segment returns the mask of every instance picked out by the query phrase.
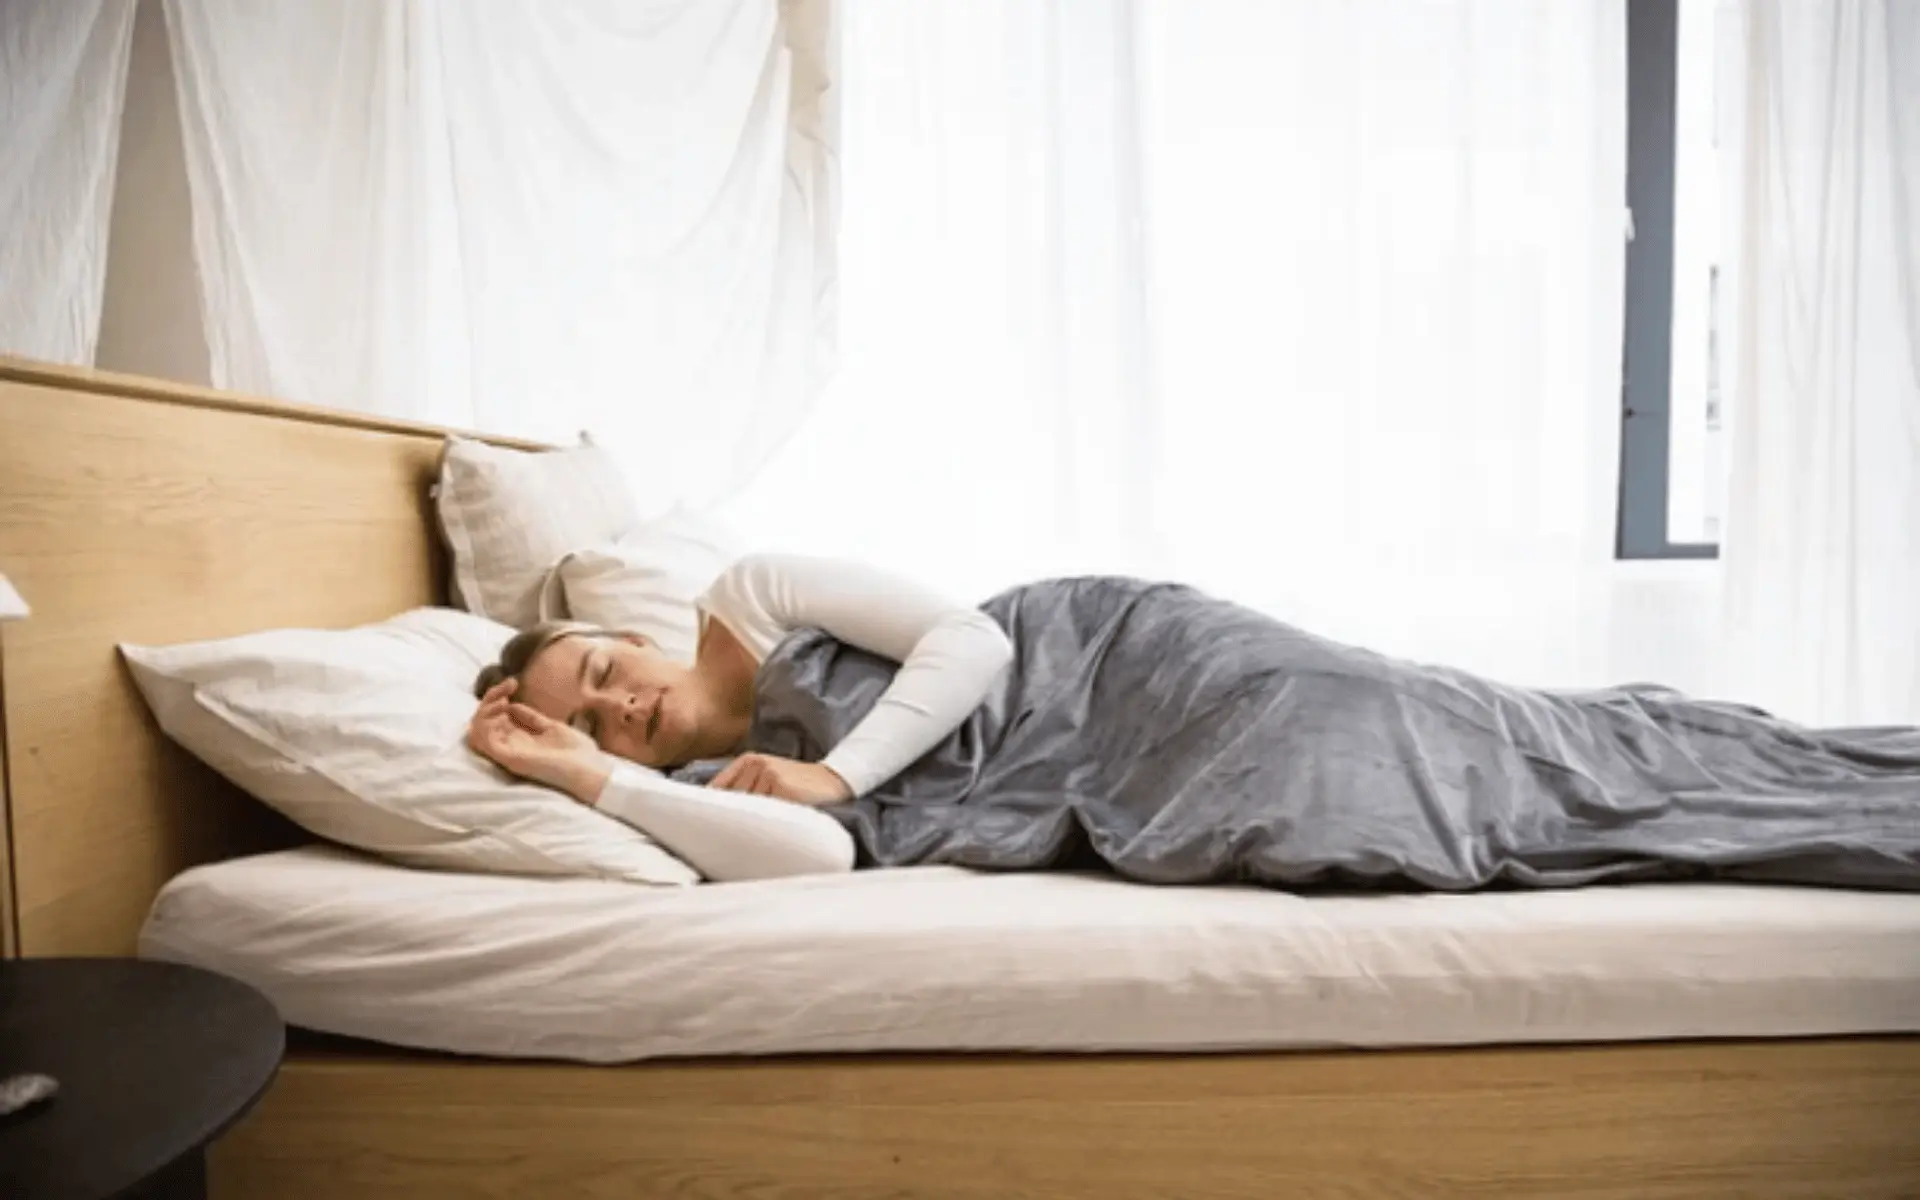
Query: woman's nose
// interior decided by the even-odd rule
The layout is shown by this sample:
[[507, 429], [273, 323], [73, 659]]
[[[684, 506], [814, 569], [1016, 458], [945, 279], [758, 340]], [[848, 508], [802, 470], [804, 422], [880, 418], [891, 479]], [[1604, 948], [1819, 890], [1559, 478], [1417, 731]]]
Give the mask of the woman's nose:
[[610, 695], [602, 695], [593, 699], [592, 706], [602, 724], [618, 723], [626, 719], [629, 709], [626, 698]]

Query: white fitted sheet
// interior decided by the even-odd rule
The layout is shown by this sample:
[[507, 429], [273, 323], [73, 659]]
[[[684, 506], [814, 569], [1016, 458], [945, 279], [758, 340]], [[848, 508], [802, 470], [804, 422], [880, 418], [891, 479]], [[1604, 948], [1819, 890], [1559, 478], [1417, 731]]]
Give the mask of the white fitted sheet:
[[391, 1044], [495, 1056], [621, 1061], [670, 1056], [907, 1050], [1183, 1051], [1318, 1046], [1380, 1046], [1920, 1031], [1920, 896], [1727, 885], [1641, 885], [1560, 892], [1305, 898], [1268, 890], [1155, 888], [1088, 876], [978, 874], [954, 868], [912, 868], [767, 882], [658, 889], [616, 882], [453, 875], [389, 866], [334, 849], [311, 847], [196, 868], [168, 884], [143, 928], [142, 954], [214, 968], [261, 988], [292, 1024]]

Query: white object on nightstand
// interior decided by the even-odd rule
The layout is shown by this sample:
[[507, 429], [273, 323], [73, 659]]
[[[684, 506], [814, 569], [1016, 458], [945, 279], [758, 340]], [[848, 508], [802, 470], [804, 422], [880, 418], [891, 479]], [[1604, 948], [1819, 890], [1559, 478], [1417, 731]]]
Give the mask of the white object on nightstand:
[[0, 574], [0, 621], [23, 618], [30, 615], [30, 610], [26, 603], [4, 574]]

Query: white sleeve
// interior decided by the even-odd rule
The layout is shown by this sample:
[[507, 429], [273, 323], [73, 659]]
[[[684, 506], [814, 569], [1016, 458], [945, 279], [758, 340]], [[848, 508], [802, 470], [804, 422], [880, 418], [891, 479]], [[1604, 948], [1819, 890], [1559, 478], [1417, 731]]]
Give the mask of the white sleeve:
[[806, 627], [820, 630], [848, 644], [901, 664], [893, 680], [870, 712], [822, 761], [861, 796], [899, 773], [956, 729], [981, 703], [1012, 657], [1011, 643], [996, 622], [978, 609], [962, 605], [900, 578], [853, 563], [785, 555], [756, 555], [736, 563], [709, 589], [701, 607], [733, 629], [757, 658], [763, 658], [781, 636]]
[[760, 796], [697, 787], [668, 779], [631, 763], [616, 762], [595, 807], [647, 834], [710, 881], [727, 882], [851, 871], [855, 860], [855, 845], [846, 828], [818, 809]]

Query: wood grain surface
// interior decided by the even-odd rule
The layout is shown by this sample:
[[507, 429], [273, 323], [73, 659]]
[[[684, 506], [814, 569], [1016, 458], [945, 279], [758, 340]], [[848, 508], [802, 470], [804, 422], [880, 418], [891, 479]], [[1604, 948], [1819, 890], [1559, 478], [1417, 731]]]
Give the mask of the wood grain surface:
[[1204, 1056], [778, 1060], [615, 1067], [470, 1063], [414, 1057], [294, 1057], [260, 1108], [213, 1157], [215, 1199], [354, 1197], [358, 1200], [489, 1200], [573, 1196], [856, 1200], [1054, 1198], [1061, 1200], [1490, 1200], [1699, 1200], [1744, 1197], [1892, 1200], [1920, 1195], [1920, 1038]]
[[9, 624], [4, 635], [6, 766], [17, 953], [127, 953], [158, 887], [186, 866], [292, 841], [292, 828], [237, 792], [159, 733], [115, 649], [122, 642], [163, 644], [287, 626], [344, 627], [441, 600], [444, 573], [427, 495], [443, 441], [438, 429], [108, 375], [0, 361], [0, 566], [34, 609], [30, 619]]

